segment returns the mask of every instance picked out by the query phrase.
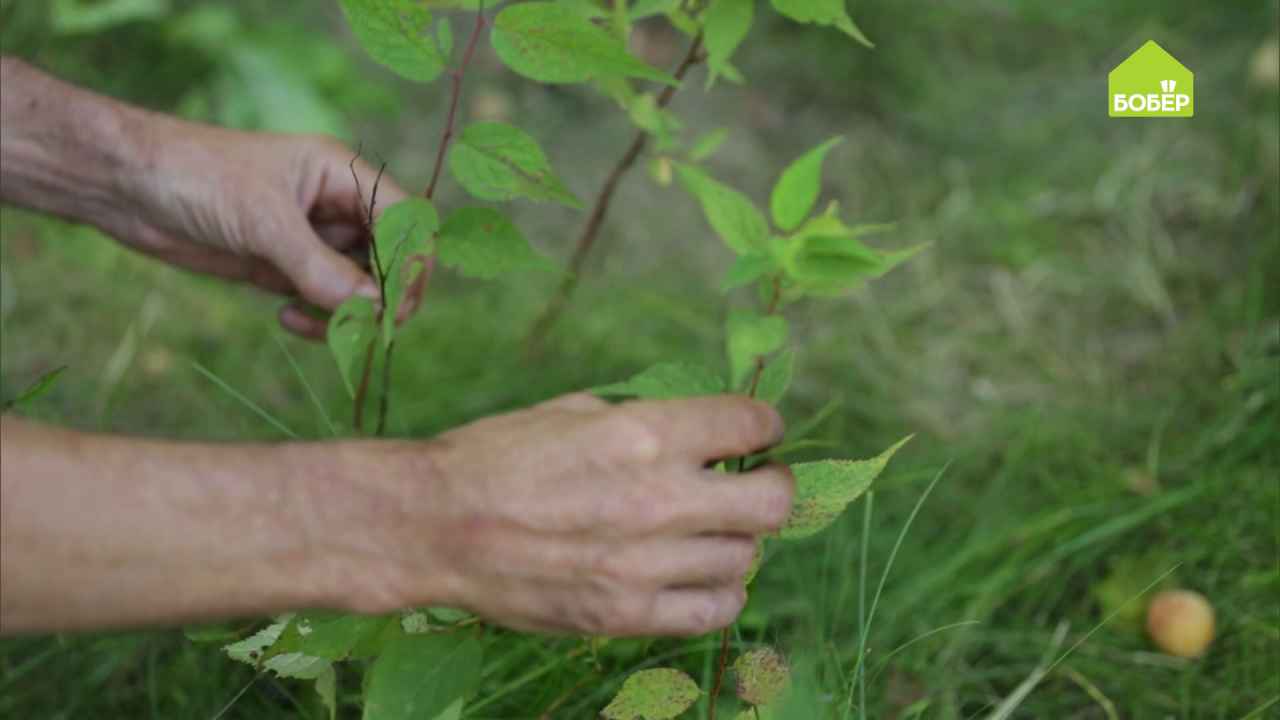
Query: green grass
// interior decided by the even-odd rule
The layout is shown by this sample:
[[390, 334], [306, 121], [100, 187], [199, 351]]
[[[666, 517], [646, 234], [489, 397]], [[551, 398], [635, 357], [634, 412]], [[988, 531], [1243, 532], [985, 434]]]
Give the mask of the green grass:
[[[1063, 657], [1012, 710], [1023, 718], [1265, 718], [1280, 690], [1280, 301], [1280, 197], [1277, 89], [1250, 81], [1250, 58], [1276, 31], [1277, 3], [972, 3], [913, 12], [883, 0], [853, 5], [879, 49], [872, 53], [772, 23], [757, 28], [740, 63], [753, 85], [682, 94], [676, 108], [700, 131], [731, 122], [732, 137], [712, 166], [760, 199], [789, 158], [833, 133], [850, 139], [831, 159], [828, 195], [863, 220], [899, 222], [887, 245], [933, 244], [920, 258], [850, 300], [795, 313], [801, 360], [785, 414], [798, 422], [839, 394], [845, 402], [822, 430], [844, 456], [867, 457], [909, 432], [919, 433], [877, 484], [873, 504], [857, 504], [824, 536], [774, 552], [762, 571], [735, 643], [775, 642], [798, 659], [798, 685], [810, 690], [791, 717], [860, 717], [854, 670], [864, 641], [868, 716], [898, 718], [911, 706], [933, 719], [989, 716], [1045, 661]], [[10, 397], [47, 368], [71, 367], [29, 414], [78, 427], [206, 439], [281, 438], [284, 434], [199, 372], [201, 366], [302, 437], [330, 435], [318, 401], [339, 426], [349, 425], [343, 390], [324, 349], [280, 336], [259, 295], [167, 270], [113, 248], [88, 232], [5, 209], [0, 245], [0, 396]], [[501, 287], [442, 277], [398, 352], [394, 432], [421, 437], [479, 416], [623, 376], [656, 360], [721, 358], [723, 306], [711, 288], [727, 257], [679, 190], [658, 188], [639, 174], [629, 180], [577, 301], [538, 362], [525, 362], [519, 341], [555, 278], [531, 276]], [[14, 639], [0, 642], [0, 717], [212, 718], [252, 680], [252, 673], [173, 631], [121, 635]], [[531, 717], [561, 698], [557, 718], [591, 718], [629, 671], [662, 661], [707, 676], [717, 641], [613, 641], [593, 659], [572, 640], [532, 638], [492, 644], [473, 718]], [[545, 92], [510, 79], [482, 58], [471, 95], [508, 106], [543, 143], [575, 192], [589, 195], [628, 133], [607, 104], [574, 92]], [[1157, 37], [1197, 73], [1197, 118], [1186, 122], [1110, 122], [1101, 109], [1106, 71], [1148, 37]], [[420, 184], [440, 117], [439, 97], [415, 95], [361, 64], [343, 72], [400, 94], [400, 116], [367, 115], [371, 104], [347, 91], [321, 93], [345, 114], [364, 113], [351, 132], [388, 156], [407, 185]], [[1205, 592], [1219, 613], [1219, 638], [1205, 659], [1188, 663], [1157, 654], [1141, 635], [1141, 590], [1171, 571], [1163, 581]], [[226, 711], [225, 718], [320, 717], [307, 687], [260, 678]], [[563, 258], [579, 218], [560, 209], [520, 206], [517, 219], [539, 246]], [[864, 640], [858, 630], [910, 513], [943, 466], [945, 472], [903, 538]], [[110, 79], [117, 91], [163, 106], [179, 99], [144, 75]], [[60, 57], [64, 67], [107, 39], [6, 45]], [[360, 680], [349, 672], [341, 685], [350, 704]]]

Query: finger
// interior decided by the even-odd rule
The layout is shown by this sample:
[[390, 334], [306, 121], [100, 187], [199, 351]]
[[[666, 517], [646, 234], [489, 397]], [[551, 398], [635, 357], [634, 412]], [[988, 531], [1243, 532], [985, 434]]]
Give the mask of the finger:
[[721, 395], [675, 400], [643, 401], [624, 404], [619, 410], [634, 417], [640, 424], [655, 434], [662, 454], [695, 460], [699, 464], [724, 458], [746, 455], [774, 444], [782, 439], [784, 430], [782, 418], [770, 404], [739, 395]]
[[745, 536], [719, 535], [705, 535], [668, 538], [638, 543], [628, 543], [620, 546], [618, 562], [622, 567], [634, 567], [638, 576], [652, 586], [661, 587], [678, 586], [715, 586], [742, 581], [750, 567], [755, 555], [755, 541]]
[[327, 310], [333, 310], [354, 293], [376, 301], [380, 296], [372, 278], [365, 273], [350, 259], [320, 240], [302, 214], [296, 211], [287, 212], [278, 224], [281, 235], [257, 246], [266, 248], [265, 254], [291, 281], [301, 296], [311, 304]]
[[578, 392], [565, 395], [540, 403], [538, 407], [549, 409], [564, 410], [574, 412], [592, 412], [602, 410], [609, 407], [608, 403], [592, 394], [584, 392]]
[[681, 636], [696, 636], [717, 630], [732, 624], [741, 612], [746, 602], [746, 593], [740, 582], [712, 588], [693, 588], [671, 589], [660, 591], [653, 605], [653, 617], [650, 625], [638, 634]]
[[282, 307], [279, 314], [279, 322], [287, 330], [303, 338], [313, 340], [321, 340], [325, 338], [327, 331], [327, 318], [318, 317], [297, 303], [289, 303]]
[[693, 533], [739, 533], [754, 535], [774, 532], [783, 526], [790, 514], [794, 495], [794, 479], [789, 468], [776, 464], [769, 464], [746, 473], [726, 474], [700, 470], [700, 481], [683, 483], [679, 501], [670, 504], [671, 514], [666, 528]]
[[387, 172], [380, 173], [381, 162], [377, 167], [362, 157], [356, 157], [356, 151], [333, 139], [324, 139], [318, 152], [323, 155], [324, 169], [326, 181], [317, 197], [313, 218], [320, 220], [330, 219], [345, 220], [365, 220], [370, 203], [375, 204], [375, 218], [386, 208], [409, 196]]

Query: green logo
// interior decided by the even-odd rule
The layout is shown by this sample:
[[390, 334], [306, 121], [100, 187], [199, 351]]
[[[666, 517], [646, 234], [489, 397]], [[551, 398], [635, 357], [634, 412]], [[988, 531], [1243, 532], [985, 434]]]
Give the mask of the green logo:
[[1194, 116], [1194, 74], [1154, 41], [1149, 41], [1113, 70], [1108, 76], [1110, 117], [1176, 117], [1189, 118]]

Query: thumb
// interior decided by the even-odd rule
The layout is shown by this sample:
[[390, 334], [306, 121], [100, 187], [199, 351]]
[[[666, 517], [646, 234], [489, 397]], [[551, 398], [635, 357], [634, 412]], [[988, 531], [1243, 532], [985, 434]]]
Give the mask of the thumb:
[[304, 300], [313, 305], [331, 311], [352, 295], [359, 295], [377, 301], [379, 293], [373, 278], [352, 261], [321, 240], [304, 217], [300, 213], [284, 225], [285, 231], [276, 241], [268, 245], [268, 257], [292, 283]]

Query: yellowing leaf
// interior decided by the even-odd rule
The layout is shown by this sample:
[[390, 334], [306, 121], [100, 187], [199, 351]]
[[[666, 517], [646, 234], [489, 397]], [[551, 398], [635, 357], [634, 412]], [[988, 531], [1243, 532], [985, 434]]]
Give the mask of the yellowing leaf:
[[907, 436], [874, 458], [854, 461], [840, 460], [829, 460], [797, 464], [791, 467], [795, 480], [795, 496], [790, 516], [780, 532], [780, 538], [790, 540], [805, 538], [817, 534], [835, 521], [848, 505], [864, 493], [898, 450], [912, 438]]
[[637, 672], [628, 677], [619, 692], [601, 713], [601, 717], [607, 720], [672, 720], [686, 711], [701, 694], [695, 682], [686, 674], [678, 670], [664, 668]]
[[732, 665], [736, 676], [736, 691], [739, 698], [750, 704], [758, 706], [768, 705], [778, 698], [788, 685], [790, 677], [790, 668], [784, 657], [771, 647], [761, 647], [740, 655]]

